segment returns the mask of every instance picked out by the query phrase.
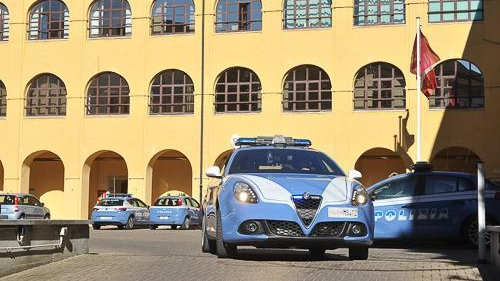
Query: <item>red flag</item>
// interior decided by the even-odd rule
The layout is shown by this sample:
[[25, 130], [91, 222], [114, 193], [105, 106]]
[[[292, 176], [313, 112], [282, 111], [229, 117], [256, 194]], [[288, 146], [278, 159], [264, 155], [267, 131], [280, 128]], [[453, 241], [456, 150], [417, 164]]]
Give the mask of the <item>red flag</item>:
[[[421, 31], [419, 31], [420, 37], [420, 70], [423, 74], [423, 84], [421, 89], [424, 94], [428, 97], [433, 94], [437, 86], [435, 74], [432, 66], [440, 60], [439, 56], [433, 51], [428, 42], [426, 38]], [[417, 46], [417, 39], [416, 37], [413, 46], [412, 55], [411, 59], [410, 72], [414, 74], [417, 74], [416, 50]]]

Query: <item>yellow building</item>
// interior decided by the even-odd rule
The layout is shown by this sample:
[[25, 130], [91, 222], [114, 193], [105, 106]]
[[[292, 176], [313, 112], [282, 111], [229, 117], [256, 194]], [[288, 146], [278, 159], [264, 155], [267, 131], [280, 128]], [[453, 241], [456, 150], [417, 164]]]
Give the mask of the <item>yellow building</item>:
[[[499, 2], [480, 0], [377, 1], [283, 0], [40, 0], [0, 0], [0, 130], [4, 139], [0, 149], [0, 192], [29, 192], [38, 196], [52, 211], [52, 219], [88, 219], [91, 208], [105, 191], [133, 193], [149, 204], [162, 193], [182, 191], [200, 199], [207, 181], [203, 171], [212, 164], [222, 165], [230, 149], [231, 135], [251, 136], [280, 134], [311, 139], [315, 148], [325, 151], [345, 169], [356, 168], [364, 174], [363, 182], [368, 185], [393, 173], [403, 173], [417, 160], [431, 161], [437, 169], [473, 171], [478, 160], [485, 163], [487, 177], [500, 179], [500, 71]], [[415, 76], [408, 69], [417, 26], [417, 18], [432, 48], [441, 59], [434, 67], [437, 79], [436, 93], [428, 99], [417, 91]], [[421, 130], [417, 132], [418, 94], [420, 98]], [[418, 150], [416, 140], [419, 135], [421, 140]]]

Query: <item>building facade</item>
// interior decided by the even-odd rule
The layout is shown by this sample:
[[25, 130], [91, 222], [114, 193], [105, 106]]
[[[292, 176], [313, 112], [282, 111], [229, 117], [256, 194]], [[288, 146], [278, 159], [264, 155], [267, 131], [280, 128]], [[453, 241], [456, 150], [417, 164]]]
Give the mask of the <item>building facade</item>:
[[[449, 1], [362, 0], [344, 1], [318, 0], [43, 0], [0, 0], [0, 128], [4, 141], [0, 149], [0, 192], [29, 192], [38, 196], [50, 208], [54, 219], [87, 219], [93, 205], [106, 191], [132, 193], [150, 204], [159, 194], [181, 191], [200, 199], [208, 182], [203, 170], [214, 164], [222, 166], [231, 150], [231, 136], [284, 135], [311, 139], [314, 147], [328, 153], [346, 170], [356, 168], [364, 174], [363, 183], [369, 184], [395, 173], [405, 172], [416, 160], [430, 161], [437, 169], [474, 172], [478, 160], [485, 163], [487, 178], [500, 179], [500, 56], [500, 38], [498, 34], [500, 2], [479, 0]], [[440, 59], [434, 66], [438, 89], [429, 99], [418, 92], [415, 76], [409, 71], [418, 18], [423, 32]], [[417, 130], [418, 94], [420, 98], [420, 134]], [[417, 154], [416, 136], [420, 136], [421, 160]]]

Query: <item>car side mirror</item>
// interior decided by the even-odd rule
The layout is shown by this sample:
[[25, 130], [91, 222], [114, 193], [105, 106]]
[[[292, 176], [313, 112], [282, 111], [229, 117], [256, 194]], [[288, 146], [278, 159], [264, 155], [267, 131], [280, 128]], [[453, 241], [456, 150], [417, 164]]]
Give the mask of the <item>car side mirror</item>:
[[351, 169], [348, 174], [348, 179], [351, 180], [357, 179], [355, 180], [357, 180], [362, 178], [362, 174], [358, 171], [354, 169]]
[[206, 171], [206, 175], [209, 177], [218, 178], [222, 178], [221, 172], [219, 167], [217, 166], [210, 166]]
[[370, 196], [371, 200], [374, 201], [375, 201], [377, 196], [376, 195], [375, 193], [371, 193]]

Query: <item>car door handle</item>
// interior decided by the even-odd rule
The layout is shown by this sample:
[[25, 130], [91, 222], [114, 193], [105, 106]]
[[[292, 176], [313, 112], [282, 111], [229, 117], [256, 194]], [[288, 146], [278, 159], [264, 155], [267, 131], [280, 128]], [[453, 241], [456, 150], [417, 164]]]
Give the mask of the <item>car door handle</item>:
[[414, 208], [414, 204], [408, 204], [406, 205], [402, 205], [401, 208]]

